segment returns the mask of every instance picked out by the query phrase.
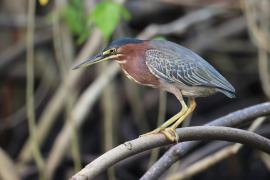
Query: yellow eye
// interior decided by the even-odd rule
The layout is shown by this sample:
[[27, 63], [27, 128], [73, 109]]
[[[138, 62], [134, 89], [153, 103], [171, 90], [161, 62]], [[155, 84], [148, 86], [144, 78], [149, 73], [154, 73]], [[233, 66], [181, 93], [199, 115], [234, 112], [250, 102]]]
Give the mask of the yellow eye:
[[112, 54], [116, 53], [116, 49], [114, 48], [112, 49], [111, 50], [110, 48], [109, 53]]
[[113, 48], [108, 50], [104, 52], [103, 51], [103, 55], [111, 55], [116, 54], [116, 50], [117, 49]]

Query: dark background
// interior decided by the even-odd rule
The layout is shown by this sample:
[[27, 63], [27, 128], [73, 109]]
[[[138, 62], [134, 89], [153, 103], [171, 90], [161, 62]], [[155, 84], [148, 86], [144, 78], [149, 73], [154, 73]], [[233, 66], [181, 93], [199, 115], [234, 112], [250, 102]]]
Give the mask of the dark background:
[[[35, 121], [37, 125], [32, 127], [33, 137], [31, 141], [39, 141], [41, 146], [34, 145], [39, 151], [45, 164], [38, 167], [29, 143], [29, 115], [26, 110], [31, 109], [27, 104], [30, 100], [26, 96], [27, 73], [26, 62], [28, 51], [26, 46], [28, 23], [30, 19], [27, 15], [29, 9], [27, 0], [0, 0], [0, 113], [0, 144], [1, 148], [0, 159], [0, 178], [5, 179], [15, 178], [26, 179], [37, 179], [43, 175], [46, 179], [66, 179], [76, 172], [82, 167], [106, 151], [124, 142], [135, 138], [157, 127], [157, 119], [164, 120], [169, 118], [179, 111], [180, 105], [174, 96], [170, 94], [160, 93], [159, 90], [137, 85], [127, 79], [123, 74], [119, 73], [95, 93], [91, 91], [86, 96], [82, 96], [96, 81], [100, 76], [108, 73], [110, 64], [104, 63], [83, 70], [71, 71], [72, 64], [96, 53], [106, 46], [107, 42], [120, 37], [126, 36], [135, 37], [139, 35], [151, 26], [146, 36], [150, 38], [161, 37], [180, 44], [193, 50], [199, 54], [217, 69], [235, 87], [237, 98], [231, 100], [220, 93], [209, 97], [197, 99], [197, 108], [192, 116], [192, 120], [184, 125], [200, 125], [237, 110], [266, 101], [270, 98], [269, 57], [270, 2], [266, 0], [257, 1], [253, 0], [236, 1], [232, 0], [161, 0], [157, 1], [143, 0], [126, 0], [123, 5], [128, 11], [131, 17], [128, 21], [123, 19], [117, 24], [116, 28], [109, 38], [105, 39], [95, 25], [88, 27], [85, 19], [100, 1], [88, 0], [81, 0], [74, 16], [63, 13], [67, 7], [77, 6], [71, 1], [50, 0], [44, 7], [37, 1], [35, 6], [34, 51], [34, 77], [34, 103]], [[189, 178], [194, 179], [269, 179], [270, 157], [256, 150], [243, 146], [237, 153], [232, 154]], [[105, 172], [96, 179], [137, 179], [143, 175], [156, 158], [150, 158], [151, 150], [119, 163], [107, 172]], [[203, 154], [204, 147], [205, 156], [217, 152], [231, 144], [223, 142], [202, 143], [196, 149], [198, 154]], [[184, 169], [194, 163], [187, 163], [190, 154], [182, 160], [187, 164], [176, 163], [161, 179], [170, 179], [171, 175]], [[257, 131], [268, 137], [270, 132], [269, 125], [267, 119]], [[70, 20], [72, 24], [80, 23], [78, 27], [87, 29], [75, 31], [70, 26]], [[199, 11], [210, 14], [202, 21]], [[158, 153], [160, 157], [170, 147], [164, 147]], [[78, 43], [81, 33], [86, 32], [85, 39]], [[166, 109], [165, 116], [160, 112], [160, 108]], [[79, 102], [84, 98], [89, 103], [83, 104]], [[39, 133], [44, 135], [43, 141], [39, 140]], [[178, 28], [173, 30], [173, 24]], [[46, 130], [41, 130], [48, 125]], [[242, 125], [246, 128], [250, 125]]]

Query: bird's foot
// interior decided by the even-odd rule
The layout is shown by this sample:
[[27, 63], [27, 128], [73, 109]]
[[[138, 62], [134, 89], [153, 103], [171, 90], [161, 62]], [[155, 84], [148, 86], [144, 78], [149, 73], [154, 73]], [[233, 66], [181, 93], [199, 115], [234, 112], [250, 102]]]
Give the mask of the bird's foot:
[[151, 135], [157, 134], [160, 133], [164, 134], [166, 138], [170, 141], [174, 143], [178, 143], [179, 141], [179, 137], [177, 133], [176, 134], [176, 129], [171, 127], [165, 129], [161, 128], [158, 128], [150, 132], [143, 134], [138, 137], [141, 137]]
[[178, 143], [179, 139], [179, 137], [177, 133], [176, 134], [176, 129], [174, 128], [168, 127], [170, 128], [167, 128], [161, 131], [162, 135], [163, 133], [167, 139], [172, 142], [177, 143]]
[[147, 133], [140, 135], [139, 137], [147, 136], [148, 135], [158, 134], [158, 133], [162, 132], [163, 129], [161, 128], [156, 128], [156, 129]]

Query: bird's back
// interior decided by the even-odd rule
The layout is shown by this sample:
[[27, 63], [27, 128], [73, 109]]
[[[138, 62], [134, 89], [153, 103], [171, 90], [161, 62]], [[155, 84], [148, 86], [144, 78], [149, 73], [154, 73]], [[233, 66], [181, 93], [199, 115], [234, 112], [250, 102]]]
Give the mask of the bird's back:
[[202, 87], [215, 88], [229, 97], [234, 97], [235, 93], [235, 89], [233, 87], [217, 70], [201, 57], [191, 50], [179, 45], [169, 41], [163, 40], [154, 40], [150, 42], [152, 48], [146, 51], [146, 63], [152, 73], [170, 83], [183, 83], [190, 87]]

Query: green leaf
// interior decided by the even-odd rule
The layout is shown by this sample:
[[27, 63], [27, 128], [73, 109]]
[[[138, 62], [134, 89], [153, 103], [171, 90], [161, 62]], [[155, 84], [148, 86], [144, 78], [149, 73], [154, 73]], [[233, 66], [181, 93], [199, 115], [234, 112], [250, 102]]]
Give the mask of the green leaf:
[[77, 42], [80, 44], [86, 40], [90, 32], [89, 28], [91, 27], [87, 26], [87, 18], [84, 13], [84, 8], [81, 0], [71, 0], [70, 4], [65, 7], [62, 13], [62, 15], [64, 19], [65, 22], [73, 34], [78, 37]]
[[128, 11], [121, 5], [117, 3], [106, 1], [99, 3], [92, 12], [90, 16], [89, 15], [89, 20], [94, 22], [101, 31], [103, 35], [106, 39], [110, 38], [110, 37], [116, 28], [120, 21], [122, 17], [126, 20], [128, 20], [130, 19], [130, 15]]
[[89, 17], [85, 16], [84, 12], [84, 8], [81, 0], [71, 0], [69, 4], [65, 7], [62, 13], [65, 22], [71, 31], [77, 38], [77, 42], [80, 44], [86, 40], [89, 35], [91, 31], [91, 27], [95, 24], [101, 31], [103, 35], [108, 40], [112, 34], [123, 17], [126, 21], [130, 19], [130, 15], [126, 8], [125, 8], [120, 4], [108, 1], [98, 3], [94, 10], [92, 12]]

